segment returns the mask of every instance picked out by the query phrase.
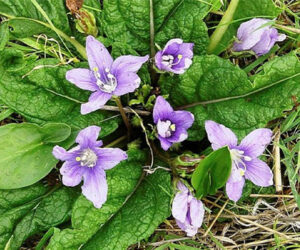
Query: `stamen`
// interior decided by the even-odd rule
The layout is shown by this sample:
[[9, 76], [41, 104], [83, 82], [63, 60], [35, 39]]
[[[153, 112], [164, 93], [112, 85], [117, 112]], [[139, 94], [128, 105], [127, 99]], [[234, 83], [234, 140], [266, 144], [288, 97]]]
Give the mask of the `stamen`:
[[77, 162], [79, 158], [80, 164], [82, 166], [90, 167], [90, 168], [95, 166], [97, 162], [98, 158], [94, 151], [88, 148], [88, 149], [83, 150], [81, 154], [81, 157], [76, 157], [76, 160]]
[[171, 124], [169, 128], [170, 128], [170, 130], [174, 132], [176, 129], [176, 125], [175, 124]]
[[81, 158], [80, 157], [76, 157], [75, 159], [77, 162], [81, 161]]
[[247, 161], [251, 161], [252, 159], [252, 158], [248, 156], [244, 156], [244, 160]]
[[117, 84], [117, 81], [114, 75], [110, 73], [110, 69], [109, 68], [105, 68], [105, 72], [108, 74], [104, 74], [103, 78], [106, 80], [102, 81], [101, 79], [101, 75], [99, 73], [99, 69], [96, 67], [93, 68], [95, 79], [96, 77], [96, 83], [100, 89], [101, 90], [104, 92], [108, 93], [112, 93], [116, 88]]

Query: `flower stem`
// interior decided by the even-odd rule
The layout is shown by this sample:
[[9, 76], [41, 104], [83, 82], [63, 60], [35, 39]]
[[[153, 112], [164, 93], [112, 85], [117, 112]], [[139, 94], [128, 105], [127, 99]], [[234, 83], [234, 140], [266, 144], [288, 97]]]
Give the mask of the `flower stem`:
[[210, 42], [207, 50], [208, 54], [211, 54], [215, 53], [215, 50], [217, 46], [221, 40], [223, 36], [227, 30], [232, 20], [234, 14], [238, 5], [239, 1], [240, 0], [232, 0], [229, 5], [225, 13], [217, 27], [210, 38]]
[[155, 30], [154, 29], [154, 19], [153, 4], [153, 0], [149, 0], [150, 10], [150, 40], [151, 58], [154, 58], [155, 54], [154, 39]]
[[131, 132], [131, 126], [127, 116], [126, 115], [125, 111], [124, 110], [123, 106], [119, 97], [114, 97], [114, 99], [116, 103], [119, 108], [120, 113], [122, 117], [124, 123], [127, 128], [128, 132], [128, 138], [130, 138]]
[[113, 141], [105, 146], [105, 148], [109, 148], [114, 146], [118, 144], [127, 138], [127, 135], [123, 135], [125, 136], [122, 136]]

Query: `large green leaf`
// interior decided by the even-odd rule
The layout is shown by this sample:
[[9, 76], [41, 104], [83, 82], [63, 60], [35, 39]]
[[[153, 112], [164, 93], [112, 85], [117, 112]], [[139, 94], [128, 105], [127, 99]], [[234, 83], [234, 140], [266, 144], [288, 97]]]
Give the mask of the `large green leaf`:
[[19, 124], [13, 123], [0, 127], [0, 189], [9, 189], [18, 188], [31, 185], [46, 176], [57, 163], [57, 159], [54, 158], [52, 154], [53, 147], [57, 144], [61, 144], [61, 142], [66, 140], [71, 135], [71, 128], [64, 124], [52, 124], [50, 123], [42, 127], [34, 124], [23, 123]]
[[15, 250], [19, 249], [24, 241], [29, 237], [37, 233], [47, 230], [52, 227], [60, 224], [69, 219], [72, 205], [77, 194], [67, 188], [54, 188], [50, 190], [40, 183], [21, 189], [9, 190], [0, 190], [0, 209], [1, 213], [0, 218], [0, 249], [6, 249]]
[[165, 75], [161, 77], [160, 82], [163, 92], [170, 95], [170, 100], [174, 106], [190, 106], [189, 110], [195, 114], [195, 121], [193, 127], [189, 131], [189, 140], [198, 140], [202, 139], [205, 133], [204, 128], [204, 120], [213, 120], [230, 128], [241, 138], [251, 131], [256, 128], [263, 127], [270, 121], [281, 116], [283, 112], [292, 108], [294, 104], [294, 97], [298, 97], [300, 93], [300, 62], [293, 52], [284, 56], [275, 58], [271, 61], [263, 65], [261, 72], [254, 76], [253, 83], [248, 79], [246, 73], [226, 60], [213, 55], [209, 56], [195, 57], [191, 68], [183, 75], [172, 77]]
[[[153, 0], [154, 24], [156, 41], [160, 46], [164, 46], [167, 41], [173, 38], [181, 38], [186, 41], [195, 43], [195, 53], [203, 53], [208, 42], [208, 37], [206, 25], [202, 20], [207, 13], [210, 7], [209, 3], [204, 3], [203, 1], [185, 0]], [[149, 54], [150, 50], [150, 9], [149, 0], [104, 0], [103, 21], [103, 29], [105, 33], [111, 40], [131, 44], [132, 47], [143, 54]]]
[[170, 192], [170, 176], [166, 173], [157, 171], [156, 173], [139, 182], [142, 172], [142, 162], [144, 162], [144, 155], [139, 151], [134, 150], [128, 152], [129, 159], [107, 172], [107, 179], [109, 188], [108, 199], [101, 209], [94, 208], [93, 205], [82, 196], [75, 203], [72, 214], [72, 229], [66, 229], [54, 234], [47, 249], [60, 250], [66, 249], [73, 250], [77, 249], [81, 246], [85, 249], [124, 249], [133, 244], [150, 235], [154, 230], [169, 214], [169, 205], [171, 197], [166, 193]]
[[218, 54], [225, 50], [230, 44], [234, 39], [235, 35], [236, 37], [237, 30], [241, 23], [249, 20], [256, 17], [261, 17], [265, 18], [272, 19], [276, 18], [281, 11], [278, 7], [277, 8], [272, 0], [257, 0], [253, 1], [245, 0], [234, 0], [236, 1], [231, 1], [235, 8], [229, 8], [230, 12], [228, 16], [225, 14], [223, 22], [220, 22], [219, 26], [217, 29], [218, 32], [216, 32], [212, 35], [210, 45], [214, 44], [213, 48], [208, 49], [210, 53]]
[[80, 115], [80, 106], [82, 102], [86, 102], [91, 92], [81, 90], [66, 80], [65, 77], [66, 71], [71, 69], [71, 66], [62, 65], [58, 65], [59, 61], [54, 59], [44, 59], [35, 61], [34, 58], [24, 59], [23, 54], [19, 51], [10, 49], [6, 49], [0, 55], [0, 99], [9, 107], [26, 118], [29, 121], [40, 124], [44, 124], [50, 122], [62, 122], [67, 124], [75, 130], [79, 130], [91, 125], [97, 125], [102, 127], [101, 136], [107, 135], [113, 132], [118, 126], [119, 118], [117, 113], [112, 113], [100, 110], [87, 115]]
[[191, 181], [193, 186], [196, 191], [197, 198], [202, 198], [208, 194], [213, 195], [217, 192], [218, 189], [224, 186], [231, 172], [231, 159], [230, 152], [228, 147], [223, 147], [215, 151], [208, 155], [205, 159], [201, 160], [193, 174]]

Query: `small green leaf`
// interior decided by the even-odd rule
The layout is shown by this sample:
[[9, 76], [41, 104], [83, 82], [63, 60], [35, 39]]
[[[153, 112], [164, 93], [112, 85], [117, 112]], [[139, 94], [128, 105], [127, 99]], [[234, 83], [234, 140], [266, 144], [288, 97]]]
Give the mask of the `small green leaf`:
[[213, 195], [217, 192], [218, 189], [224, 186], [226, 182], [230, 175], [231, 169], [231, 159], [230, 152], [228, 147], [224, 147], [215, 151], [208, 155], [205, 159], [201, 160], [198, 166], [194, 172], [192, 176], [192, 184], [195, 190], [196, 190], [196, 194], [197, 198], [202, 198], [208, 194]]
[[56, 164], [57, 160], [52, 156], [52, 149], [56, 144], [65, 140], [71, 135], [71, 128], [65, 124], [48, 124], [43, 127], [39, 127], [38, 125], [26, 123], [22, 123], [20, 124], [10, 124], [0, 127], [0, 189], [10, 189], [19, 188], [30, 185], [38, 181], [47, 175]]
[[26, 239], [31, 236], [40, 232], [45, 231], [64, 222], [69, 219], [72, 205], [75, 199], [78, 195], [74, 190], [64, 187], [59, 188], [55, 187], [51, 190], [50, 190], [40, 183], [35, 184], [35, 185], [20, 189], [8, 190], [0, 190], [0, 209], [1, 213], [0, 218], [0, 249], [18, 250]]

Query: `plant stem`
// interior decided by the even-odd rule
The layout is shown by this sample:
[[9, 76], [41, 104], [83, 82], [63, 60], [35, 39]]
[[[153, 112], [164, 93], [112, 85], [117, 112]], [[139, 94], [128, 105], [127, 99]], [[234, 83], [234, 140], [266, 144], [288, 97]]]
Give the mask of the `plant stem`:
[[118, 107], [124, 123], [127, 128], [128, 132], [128, 138], [130, 138], [131, 132], [131, 126], [127, 116], [126, 115], [125, 111], [124, 110], [123, 106], [119, 97], [114, 97], [114, 99]]
[[127, 135], [123, 135], [125, 136], [122, 136], [118, 138], [112, 142], [106, 145], [105, 148], [109, 148], [114, 146], [118, 144], [127, 138]]
[[223, 36], [227, 30], [232, 20], [234, 14], [238, 5], [239, 1], [240, 0], [232, 0], [229, 5], [224, 15], [221, 20], [216, 29], [213, 33], [210, 39], [210, 42], [207, 50], [208, 54], [213, 54], [217, 46], [221, 40]]
[[154, 27], [154, 19], [153, 4], [153, 0], [149, 0], [150, 8], [150, 40], [151, 58], [154, 58], [155, 54], [154, 37], [155, 32]]

